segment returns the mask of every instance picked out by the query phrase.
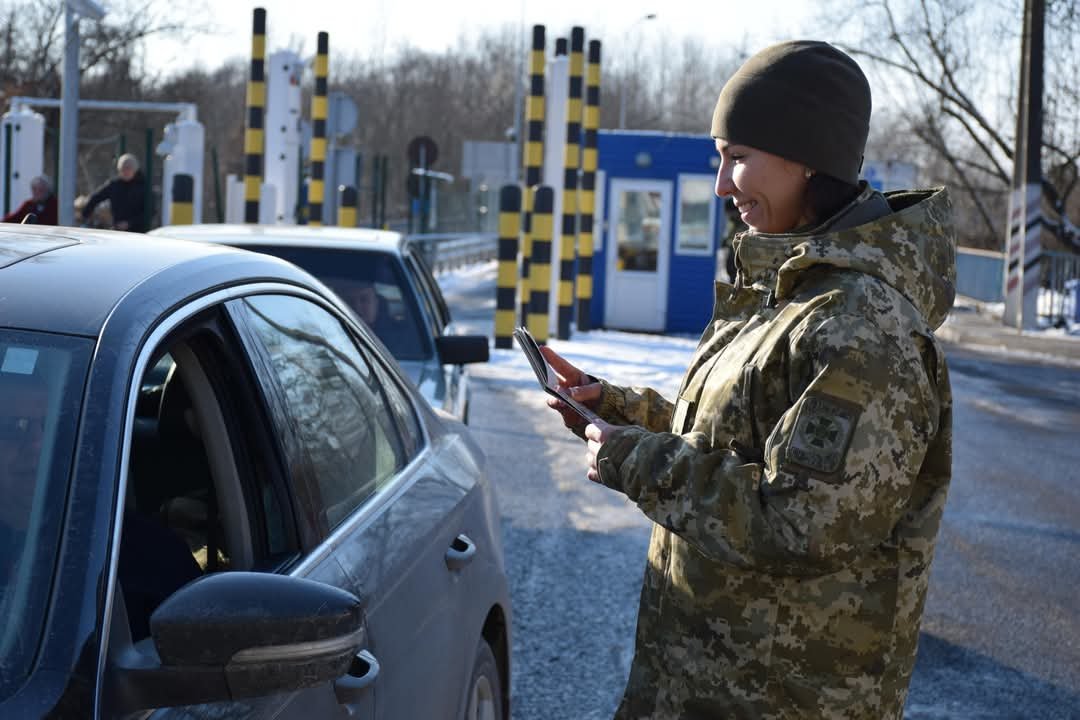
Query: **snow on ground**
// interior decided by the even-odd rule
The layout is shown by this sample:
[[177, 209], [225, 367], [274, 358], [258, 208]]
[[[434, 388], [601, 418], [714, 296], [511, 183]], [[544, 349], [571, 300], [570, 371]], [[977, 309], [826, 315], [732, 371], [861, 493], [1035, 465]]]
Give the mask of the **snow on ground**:
[[[549, 339], [549, 346], [585, 372], [624, 385], [652, 387], [669, 399], [673, 399], [696, 346], [697, 337], [677, 336], [604, 330], [573, 332], [570, 340]], [[525, 356], [515, 345], [512, 349], [492, 349], [490, 362], [471, 370], [484, 377], [514, 384], [535, 385], [536, 380]], [[438, 278], [441, 289], [448, 298], [464, 296], [477, 287], [494, 288], [496, 262], [489, 262], [440, 273]], [[474, 309], [489, 308], [494, 311], [494, 292], [482, 300], [472, 299], [469, 306]]]
[[[570, 340], [549, 339], [549, 346], [586, 372], [619, 384], [651, 387], [670, 399], [674, 398], [697, 342], [695, 337], [626, 332], [610, 330], [596, 330], [588, 332], [574, 332]], [[476, 293], [478, 288], [494, 289], [497, 264], [493, 261], [439, 273], [438, 282], [449, 299], [467, 297], [471, 311], [485, 316], [484, 325], [471, 327], [470, 332], [491, 333], [490, 323], [495, 301], [493, 292]], [[511, 350], [492, 349], [490, 362], [474, 369], [481, 376], [524, 388], [535, 384], [535, 378], [524, 355], [516, 346]], [[1000, 320], [1004, 310], [1004, 303], [985, 303], [958, 295], [954, 307], [958, 310], [971, 312]], [[1063, 337], [1080, 341], [1080, 322], [1067, 328], [1045, 327], [1023, 333], [1043, 337]], [[953, 312], [947, 322], [964, 322]]]

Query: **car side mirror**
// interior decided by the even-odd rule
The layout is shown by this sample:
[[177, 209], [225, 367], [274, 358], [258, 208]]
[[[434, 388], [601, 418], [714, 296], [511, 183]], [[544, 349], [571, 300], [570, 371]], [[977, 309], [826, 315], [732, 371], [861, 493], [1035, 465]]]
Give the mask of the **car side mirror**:
[[441, 363], [445, 365], [459, 365], [471, 363], [487, 362], [490, 357], [489, 353], [488, 338], [482, 335], [444, 335], [436, 338], [436, 346]]
[[155, 610], [150, 619], [152, 640], [143, 640], [113, 658], [110, 687], [113, 703], [123, 713], [154, 708], [236, 700], [293, 691], [336, 680], [347, 673], [365, 639], [364, 615], [360, 600], [350, 593], [327, 584], [296, 577], [250, 572], [228, 572], [204, 576], [180, 589]]

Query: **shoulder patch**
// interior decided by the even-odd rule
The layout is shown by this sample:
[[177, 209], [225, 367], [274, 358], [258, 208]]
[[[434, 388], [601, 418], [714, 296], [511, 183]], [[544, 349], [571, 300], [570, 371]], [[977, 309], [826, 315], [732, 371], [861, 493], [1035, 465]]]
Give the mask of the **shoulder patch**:
[[791, 439], [786, 450], [786, 460], [824, 474], [834, 473], [840, 468], [850, 443], [859, 414], [858, 406], [840, 399], [825, 395], [810, 395], [804, 401], [798, 412]]

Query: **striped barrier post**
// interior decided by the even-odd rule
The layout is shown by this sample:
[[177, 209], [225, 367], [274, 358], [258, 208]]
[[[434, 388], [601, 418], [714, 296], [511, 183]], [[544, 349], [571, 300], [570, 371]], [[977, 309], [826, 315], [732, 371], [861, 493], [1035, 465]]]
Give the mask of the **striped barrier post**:
[[569, 62], [569, 87], [567, 111], [567, 133], [564, 160], [564, 174], [561, 227], [557, 327], [557, 338], [570, 339], [574, 305], [574, 287], [577, 221], [577, 194], [581, 136], [584, 28], [574, 26], [571, 32]]
[[522, 220], [520, 301], [521, 305], [520, 314], [521, 322], [526, 324], [530, 308], [530, 268], [532, 248], [532, 212], [534, 189], [542, 182], [543, 140], [545, 109], [545, 25], [533, 25], [532, 42], [529, 61], [529, 92], [525, 103], [526, 137], [523, 146], [524, 192], [522, 200]]
[[343, 185], [338, 187], [338, 202], [337, 225], [340, 227], [345, 227], [352, 228], [357, 227], [358, 203], [358, 195], [356, 187]]
[[577, 308], [576, 319], [579, 332], [591, 330], [591, 303], [593, 288], [594, 223], [596, 172], [598, 164], [597, 144], [599, 123], [599, 109], [601, 45], [600, 40], [590, 40], [588, 47], [588, 60], [586, 74], [585, 103], [583, 119], [583, 142], [581, 188], [579, 192], [580, 208], [580, 230], [576, 284]]
[[529, 284], [531, 292], [530, 303], [530, 311], [527, 318], [527, 327], [538, 343], [546, 343], [549, 333], [549, 298], [551, 282], [551, 271], [553, 227], [554, 193], [550, 186], [540, 186], [535, 190], [532, 218], [532, 247]]
[[516, 300], [518, 233], [520, 228], [522, 191], [518, 185], [504, 185], [500, 190], [499, 203], [498, 266], [496, 283], [495, 348], [512, 348], [512, 335], [515, 325], [517, 300]]
[[170, 225], [189, 225], [194, 223], [194, 177], [189, 174], [178, 173], [173, 176], [171, 192]]
[[247, 85], [246, 96], [247, 115], [244, 139], [245, 169], [244, 182], [244, 223], [259, 223], [259, 203], [263, 168], [262, 163], [264, 147], [264, 120], [266, 100], [265, 65], [266, 29], [266, 11], [262, 8], [255, 8], [253, 12], [253, 29], [249, 80]]
[[327, 139], [326, 135], [328, 110], [327, 87], [328, 63], [328, 32], [319, 32], [317, 38], [317, 52], [315, 62], [315, 84], [312, 100], [312, 134], [310, 150], [311, 168], [311, 176], [308, 189], [308, 224], [317, 227], [322, 225], [325, 188], [325, 164], [327, 149]]

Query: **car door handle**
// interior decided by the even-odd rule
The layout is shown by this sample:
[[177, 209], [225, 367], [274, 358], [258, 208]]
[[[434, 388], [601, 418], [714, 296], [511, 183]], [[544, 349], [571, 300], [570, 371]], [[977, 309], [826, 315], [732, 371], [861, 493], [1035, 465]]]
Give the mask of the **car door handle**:
[[453, 571], [460, 570], [472, 561], [475, 556], [477, 549], [475, 544], [464, 534], [460, 534], [455, 539], [446, 553], [445, 558], [446, 564], [449, 569]]
[[356, 654], [346, 674], [334, 681], [333, 687], [336, 698], [340, 704], [345, 705], [359, 703], [370, 689], [379, 674], [380, 667], [378, 662], [372, 654], [366, 650], [361, 650]]

